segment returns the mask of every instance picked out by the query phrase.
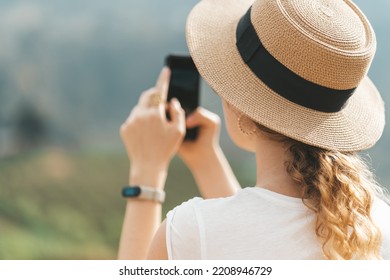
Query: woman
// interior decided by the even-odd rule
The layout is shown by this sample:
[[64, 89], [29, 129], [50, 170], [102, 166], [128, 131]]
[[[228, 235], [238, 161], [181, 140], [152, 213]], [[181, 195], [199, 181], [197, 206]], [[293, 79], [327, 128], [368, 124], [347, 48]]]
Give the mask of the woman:
[[[390, 208], [384, 201], [383, 192], [357, 152], [373, 146], [380, 137], [384, 126], [384, 106], [378, 91], [366, 75], [374, 54], [376, 45], [374, 32], [362, 12], [351, 1], [293, 0], [278, 1], [264, 0], [203, 0], [192, 10], [187, 23], [187, 39], [190, 53], [202, 76], [222, 99], [227, 129], [231, 138], [239, 147], [256, 153], [257, 173], [256, 187], [240, 188], [218, 144], [219, 120], [215, 115], [201, 108], [186, 120], [177, 99], [165, 105], [170, 70], [163, 70], [155, 87], [143, 93], [137, 105], [121, 128], [121, 135], [131, 161], [130, 185], [141, 186], [141, 192], [128, 199], [118, 258], [142, 259], [390, 259]], [[163, 189], [170, 160], [178, 152], [194, 175], [204, 199], [195, 198], [174, 208], [160, 226]], [[185, 127], [200, 126], [200, 135], [194, 143], [182, 142]], [[166, 105], [173, 119], [169, 122], [165, 116]], [[140, 190], [132, 186], [129, 191]]]

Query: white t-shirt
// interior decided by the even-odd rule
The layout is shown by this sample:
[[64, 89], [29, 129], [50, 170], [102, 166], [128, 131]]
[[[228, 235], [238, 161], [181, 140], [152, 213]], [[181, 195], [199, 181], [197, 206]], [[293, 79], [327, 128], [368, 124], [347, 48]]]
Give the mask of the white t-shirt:
[[[307, 208], [300, 199], [283, 195], [261, 188], [254, 187], [241, 189], [236, 195], [227, 198], [211, 199], [204, 200], [200, 198], [194, 198], [178, 206], [167, 214], [166, 240], [169, 259], [268, 259], [272, 260], [279, 259], [291, 260], [296, 259], [300, 260], [309, 259], [324, 259], [320, 243], [315, 235], [315, 213]], [[390, 259], [390, 207], [379, 199], [374, 205], [372, 215], [375, 222], [380, 226], [383, 235], [382, 254], [383, 259]]]

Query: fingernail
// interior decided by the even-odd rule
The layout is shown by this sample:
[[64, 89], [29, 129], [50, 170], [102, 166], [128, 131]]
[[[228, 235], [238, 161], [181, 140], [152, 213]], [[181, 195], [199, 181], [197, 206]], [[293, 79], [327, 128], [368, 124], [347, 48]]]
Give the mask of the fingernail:
[[181, 105], [178, 99], [176, 98], [172, 98], [171, 102], [173, 102], [173, 104], [176, 108], [180, 108], [181, 106]]
[[168, 66], [164, 66], [162, 71], [166, 72], [170, 72], [171, 71], [169, 67]]

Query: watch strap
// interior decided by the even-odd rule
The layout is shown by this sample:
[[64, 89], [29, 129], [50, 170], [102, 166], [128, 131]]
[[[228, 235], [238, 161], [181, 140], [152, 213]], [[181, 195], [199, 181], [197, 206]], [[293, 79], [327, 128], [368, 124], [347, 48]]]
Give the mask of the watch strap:
[[162, 190], [158, 190], [154, 188], [148, 186], [140, 185], [137, 185], [133, 186], [125, 186], [122, 190], [122, 196], [128, 198], [133, 198], [137, 199], [155, 201], [161, 203], [165, 202], [165, 192]]

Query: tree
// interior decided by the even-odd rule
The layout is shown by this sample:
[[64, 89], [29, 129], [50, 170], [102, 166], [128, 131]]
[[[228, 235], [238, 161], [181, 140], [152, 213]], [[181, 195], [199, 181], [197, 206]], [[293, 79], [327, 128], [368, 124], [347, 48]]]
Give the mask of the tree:
[[46, 143], [47, 137], [47, 129], [46, 122], [44, 118], [34, 106], [29, 102], [24, 101], [20, 106], [16, 113], [15, 118], [15, 136], [16, 144], [21, 152], [40, 147], [41, 146]]

